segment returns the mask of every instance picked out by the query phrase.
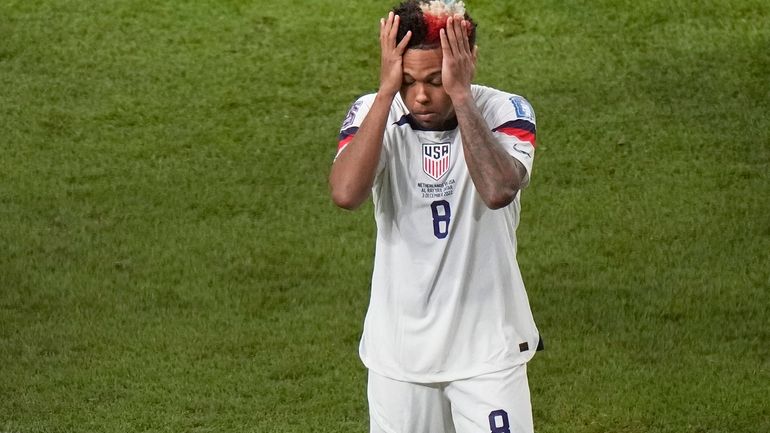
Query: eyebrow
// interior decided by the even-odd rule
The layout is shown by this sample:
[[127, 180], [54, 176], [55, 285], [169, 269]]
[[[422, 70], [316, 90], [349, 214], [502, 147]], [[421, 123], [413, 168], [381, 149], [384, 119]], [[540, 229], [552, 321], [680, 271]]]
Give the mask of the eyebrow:
[[[429, 81], [436, 78], [437, 76], [440, 77], [442, 72], [441, 70], [437, 70], [437, 71], [432, 72], [425, 76], [425, 81]], [[417, 79], [410, 73], [405, 71], [403, 74], [404, 77], [408, 77], [412, 79]]]

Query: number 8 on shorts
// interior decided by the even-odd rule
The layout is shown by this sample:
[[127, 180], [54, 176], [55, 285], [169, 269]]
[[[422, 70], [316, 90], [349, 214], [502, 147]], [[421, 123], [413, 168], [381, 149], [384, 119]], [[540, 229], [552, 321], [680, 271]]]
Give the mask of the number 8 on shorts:
[[491, 433], [511, 433], [509, 420], [507, 412], [503, 410], [494, 410], [489, 415], [489, 421]]

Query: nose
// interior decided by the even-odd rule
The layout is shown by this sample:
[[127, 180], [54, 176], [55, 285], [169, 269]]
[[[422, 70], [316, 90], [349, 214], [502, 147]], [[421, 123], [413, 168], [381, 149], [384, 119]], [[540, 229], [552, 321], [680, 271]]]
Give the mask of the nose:
[[415, 101], [422, 105], [427, 105], [430, 101], [430, 97], [427, 91], [425, 84], [421, 83], [417, 83], [415, 86], [416, 95], [415, 96]]

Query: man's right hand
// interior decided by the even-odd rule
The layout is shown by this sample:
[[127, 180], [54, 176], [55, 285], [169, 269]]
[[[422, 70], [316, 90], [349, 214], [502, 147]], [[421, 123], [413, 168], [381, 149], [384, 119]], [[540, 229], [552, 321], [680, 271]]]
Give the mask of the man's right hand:
[[407, 32], [400, 43], [396, 43], [399, 21], [399, 17], [391, 11], [386, 19], [381, 19], [380, 26], [381, 60], [380, 88], [358, 130], [354, 137], [337, 157], [332, 167], [329, 178], [332, 198], [335, 204], [346, 209], [355, 209], [369, 197], [375, 178], [383, 147], [383, 139], [389, 114], [394, 97], [400, 90], [403, 78], [403, 54], [412, 35], [411, 31]]
[[388, 15], [387, 19], [383, 18], [380, 21], [381, 66], [380, 81], [380, 91], [383, 95], [394, 96], [400, 90], [403, 77], [403, 55], [406, 50], [407, 45], [412, 35], [409, 30], [398, 44], [396, 40], [400, 18], [391, 11]]

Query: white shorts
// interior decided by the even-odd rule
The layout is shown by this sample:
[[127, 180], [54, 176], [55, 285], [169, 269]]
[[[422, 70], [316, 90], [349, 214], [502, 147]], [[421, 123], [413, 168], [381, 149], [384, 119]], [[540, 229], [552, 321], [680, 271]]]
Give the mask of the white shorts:
[[525, 363], [510, 369], [447, 383], [423, 384], [399, 381], [382, 376], [370, 370], [368, 381], [368, 393], [371, 433], [534, 433], [529, 389]]

